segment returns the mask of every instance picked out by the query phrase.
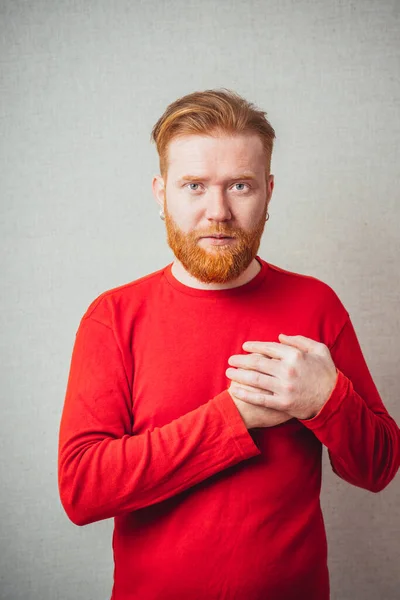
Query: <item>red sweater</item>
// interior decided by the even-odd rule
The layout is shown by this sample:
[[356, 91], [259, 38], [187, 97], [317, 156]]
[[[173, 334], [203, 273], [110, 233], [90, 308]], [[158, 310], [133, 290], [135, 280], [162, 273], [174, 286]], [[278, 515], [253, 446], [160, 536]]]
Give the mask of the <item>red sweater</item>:
[[[59, 437], [59, 486], [61, 501], [68, 516], [77, 526], [114, 517], [113, 547], [115, 564], [112, 600], [326, 600], [330, 597], [326, 537], [320, 502], [322, 444], [327, 447], [333, 471], [349, 483], [377, 493], [391, 482], [399, 467], [399, 428], [389, 415], [372, 380], [348, 313], [331, 287], [316, 278], [283, 270], [256, 256], [262, 268], [249, 283], [229, 290], [200, 290], [183, 285], [171, 274], [172, 265], [122, 286], [106, 291], [93, 301], [81, 319], [74, 344]], [[300, 334], [327, 344], [338, 370], [337, 385], [316, 417], [303, 421], [294, 418], [279, 426], [247, 430], [227, 389], [231, 381], [225, 375], [230, 355], [244, 353], [242, 345], [245, 340], [278, 341], [278, 333]]]

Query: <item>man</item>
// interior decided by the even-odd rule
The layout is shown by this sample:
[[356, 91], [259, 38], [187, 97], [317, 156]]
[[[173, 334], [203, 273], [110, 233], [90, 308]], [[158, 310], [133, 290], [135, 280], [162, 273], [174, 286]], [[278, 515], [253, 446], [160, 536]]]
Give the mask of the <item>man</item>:
[[102, 294], [86, 309], [76, 334], [60, 430], [59, 453], [59, 486], [62, 503], [70, 519], [79, 525], [113, 517], [115, 521], [113, 544], [115, 565], [112, 600], [198, 600], [326, 600], [330, 597], [326, 537], [320, 502], [322, 444], [327, 447], [334, 472], [349, 483], [377, 493], [388, 485], [399, 469], [399, 429], [384, 406], [365, 361], [348, 313], [334, 291], [320, 280], [281, 269], [257, 256], [274, 184], [270, 163], [275, 132], [262, 112], [233, 92], [223, 89], [192, 93], [170, 104], [151, 132], [159, 153], [161, 174], [153, 178], [153, 191], [166, 224], [167, 240], [176, 260], [162, 269]]

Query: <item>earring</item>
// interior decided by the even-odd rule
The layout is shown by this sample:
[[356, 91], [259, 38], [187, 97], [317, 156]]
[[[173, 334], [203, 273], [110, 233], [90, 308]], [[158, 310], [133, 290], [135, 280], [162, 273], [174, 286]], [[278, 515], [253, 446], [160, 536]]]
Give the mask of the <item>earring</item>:
[[267, 211], [267, 216], [266, 221], [268, 221], [270, 216], [268, 212]]

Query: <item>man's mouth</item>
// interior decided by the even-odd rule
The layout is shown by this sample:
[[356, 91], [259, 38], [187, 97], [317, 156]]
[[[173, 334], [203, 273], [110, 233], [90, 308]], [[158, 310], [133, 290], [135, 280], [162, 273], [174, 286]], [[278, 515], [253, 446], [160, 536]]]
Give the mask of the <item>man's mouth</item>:
[[216, 235], [204, 236], [204, 238], [208, 238], [225, 239], [231, 239], [232, 237], [233, 236], [228, 236], [220, 234], [214, 234]]

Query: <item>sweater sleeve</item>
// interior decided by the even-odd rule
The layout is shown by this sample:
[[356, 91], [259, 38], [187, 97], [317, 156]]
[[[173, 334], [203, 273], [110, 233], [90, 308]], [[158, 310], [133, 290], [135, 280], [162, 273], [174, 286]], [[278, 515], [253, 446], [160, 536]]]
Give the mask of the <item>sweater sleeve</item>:
[[300, 421], [311, 430], [327, 448], [332, 469], [339, 477], [352, 484], [376, 493], [385, 488], [395, 476], [400, 464], [400, 432], [398, 426], [385, 407], [372, 378], [365, 360], [350, 317], [348, 317], [330, 351], [337, 370], [337, 380], [329, 398], [314, 418]]
[[245, 459], [258, 455], [260, 451], [254, 442], [227, 390], [210, 399], [195, 409], [163, 426], [137, 434], [131, 434], [134, 418], [130, 388], [118, 345], [111, 327], [87, 316], [82, 319], [75, 338], [59, 433], [58, 464], [58, 482], [61, 502], [69, 518], [77, 525], [83, 525], [129, 512], [164, 500]]

